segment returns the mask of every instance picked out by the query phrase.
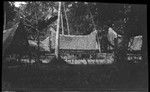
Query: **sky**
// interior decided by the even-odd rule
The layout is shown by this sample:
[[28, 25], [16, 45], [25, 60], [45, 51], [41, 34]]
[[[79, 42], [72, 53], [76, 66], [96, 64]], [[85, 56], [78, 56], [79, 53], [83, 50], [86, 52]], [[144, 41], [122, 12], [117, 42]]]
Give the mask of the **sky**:
[[20, 7], [21, 4], [27, 4], [24, 2], [17, 2], [17, 1], [14, 3], [15, 7]]

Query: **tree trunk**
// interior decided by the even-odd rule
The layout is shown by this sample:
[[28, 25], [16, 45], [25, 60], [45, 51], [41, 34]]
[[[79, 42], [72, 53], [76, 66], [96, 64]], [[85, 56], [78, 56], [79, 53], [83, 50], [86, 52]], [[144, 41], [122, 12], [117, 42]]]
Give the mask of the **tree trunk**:
[[59, 57], [59, 33], [60, 21], [60, 16], [61, 6], [61, 2], [59, 2], [58, 17], [57, 24], [56, 37], [55, 49], [55, 53], [57, 60]]

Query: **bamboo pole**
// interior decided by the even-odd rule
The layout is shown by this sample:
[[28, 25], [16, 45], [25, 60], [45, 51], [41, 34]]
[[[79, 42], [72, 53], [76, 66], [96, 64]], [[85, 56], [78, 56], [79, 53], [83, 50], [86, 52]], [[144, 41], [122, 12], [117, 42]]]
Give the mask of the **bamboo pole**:
[[51, 43], [52, 45], [51, 40], [51, 35], [49, 35], [49, 49], [51, 54]]
[[4, 11], [4, 31], [6, 28], [6, 11]]
[[62, 11], [61, 14], [61, 25], [62, 31], [62, 35], [64, 35], [64, 29], [63, 24], [63, 20]]
[[59, 57], [59, 34], [60, 20], [60, 16], [61, 6], [61, 2], [59, 2], [58, 16], [57, 25], [56, 35], [56, 39], [55, 43], [56, 41], [55, 46], [55, 53], [57, 60]]
[[[94, 28], [94, 32], [96, 29], [96, 27], [93, 16], [90, 10], [89, 8], [89, 10], [91, 17]], [[100, 42], [98, 37], [97, 35], [98, 43], [98, 48], [100, 53], [101, 53]]]
[[6, 2], [4, 2], [4, 23], [3, 27], [4, 29], [3, 30], [7, 29], [6, 28], [6, 8], [5, 10], [6, 7], [5, 6]]
[[68, 19], [65, 8], [65, 4], [63, 2], [63, 5], [65, 16], [67, 24], [68, 35], [70, 35], [70, 31], [69, 26]]
[[98, 45], [99, 53], [101, 53], [100, 42], [100, 40], [97, 36], [98, 41]]
[[89, 9], [91, 17], [94, 28], [94, 30], [96, 30], [96, 26], [94, 21], [93, 16], [90, 10]]
[[114, 60], [115, 62], [118, 61], [117, 50], [117, 38], [115, 38], [114, 41], [114, 48], [115, 46], [114, 51]]

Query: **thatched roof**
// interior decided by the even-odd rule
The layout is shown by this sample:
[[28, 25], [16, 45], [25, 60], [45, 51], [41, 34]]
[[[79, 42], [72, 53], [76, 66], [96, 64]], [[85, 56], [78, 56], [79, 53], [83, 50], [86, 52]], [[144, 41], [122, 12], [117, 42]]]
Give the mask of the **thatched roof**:
[[[91, 33], [91, 34], [83, 36], [84, 35], [78, 35], [80, 36], [74, 35], [60, 35], [60, 49], [71, 49], [86, 50], [94, 50], [98, 49], [97, 43], [96, 40], [96, 32], [97, 34], [96, 30]], [[52, 40], [51, 38], [52, 42], [52, 48], [56, 47], [55, 46], [55, 39], [56, 33], [54, 32], [52, 32]]]
[[135, 36], [132, 41], [132, 43], [130, 40], [129, 45], [130, 48], [128, 49], [133, 50], [141, 50], [142, 46], [142, 36]]
[[11, 28], [3, 31], [3, 53], [7, 47], [11, 44], [13, 37], [15, 34], [16, 29], [18, 28], [18, 23]]
[[[141, 50], [142, 44], [142, 36], [136, 36], [132, 39], [130, 39], [129, 45], [129, 49], [132, 50]], [[107, 36], [109, 41], [113, 46], [114, 44], [114, 38], [117, 38], [117, 36], [121, 37], [122, 36], [118, 34], [111, 28], [109, 28], [108, 35]], [[123, 40], [121, 38], [117, 39], [119, 40], [118, 44], [119, 43]]]
[[[49, 46], [49, 38], [48, 36], [45, 40], [41, 41], [40, 42], [40, 46], [39, 44], [40, 48], [41, 49], [45, 51], [50, 51]], [[31, 47], [32, 46], [38, 47], [37, 41], [28, 40], [28, 41]]]
[[[95, 50], [99, 48], [97, 48], [96, 37], [95, 39], [96, 35], [96, 31], [95, 31], [90, 34], [85, 36], [79, 35], [80, 36], [74, 35], [61, 35], [60, 33], [60, 49], [73, 49], [77, 50], [75, 49], [82, 50]], [[48, 36], [45, 40], [41, 41], [40, 42], [40, 47], [44, 49], [46, 51], [50, 51], [49, 48], [49, 41], [50, 39], [52, 43], [51, 44], [51, 48], [54, 49], [55, 47], [55, 39], [56, 33], [53, 31], [51, 36], [49, 40], [49, 38]], [[37, 46], [37, 42], [36, 41], [32, 41], [30, 40], [28, 41], [30, 45]]]
[[[79, 50], [98, 50], [98, 46], [96, 40], [96, 33], [98, 32], [94, 31], [92, 33], [88, 35], [83, 35], [85, 36], [81, 35], [77, 36], [78, 35], [61, 35], [60, 33], [60, 49], [64, 49]], [[51, 40], [51, 48], [54, 49], [55, 49], [55, 45], [56, 33], [55, 31], [52, 31], [51, 37], [48, 37], [44, 40], [40, 42], [40, 47], [44, 49], [46, 51], [50, 51], [49, 46], [50, 42], [49, 44], [49, 40]], [[135, 38], [134, 36], [133, 42], [132, 44], [130, 40], [129, 45], [129, 46], [131, 50], [141, 50], [142, 42], [142, 36], [136, 36]], [[111, 30], [109, 34], [108, 40], [112, 43], [110, 44], [114, 44], [114, 43], [113, 39], [118, 35], [115, 33], [116, 32]], [[29, 41], [29, 44], [32, 45], [37, 46], [37, 42], [35, 41]]]

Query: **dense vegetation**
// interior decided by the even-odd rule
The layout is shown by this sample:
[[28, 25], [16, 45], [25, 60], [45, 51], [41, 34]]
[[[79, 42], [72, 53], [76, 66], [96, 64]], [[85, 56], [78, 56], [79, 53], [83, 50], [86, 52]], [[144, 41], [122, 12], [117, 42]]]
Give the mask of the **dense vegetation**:
[[[147, 19], [146, 6], [142, 5], [126, 4], [108, 4], [104, 3], [86, 2], [63, 2], [62, 7], [62, 14], [64, 23], [65, 34], [68, 34], [68, 31], [67, 26], [69, 26], [69, 33], [75, 35], [85, 35], [91, 33], [95, 27], [97, 30], [101, 30], [106, 25], [112, 27], [118, 33], [122, 35], [123, 35], [123, 39], [124, 39], [122, 47], [120, 49], [122, 53], [119, 55], [126, 54], [123, 52], [126, 52], [129, 40], [131, 37], [139, 35], [143, 35], [143, 44], [142, 49], [143, 47], [143, 56], [147, 56], [145, 52], [147, 47], [146, 43], [147, 39], [146, 35], [147, 27], [146, 21]], [[58, 2], [27, 2], [19, 7], [15, 7], [14, 2], [5, 2], [4, 9], [6, 13], [6, 25], [10, 25], [12, 22], [14, 25], [14, 20], [18, 21], [20, 20], [24, 20], [24, 25], [26, 25], [26, 30], [28, 33], [28, 39], [39, 41], [47, 37], [47, 33], [49, 33], [49, 28], [47, 28], [45, 21], [52, 17], [57, 16], [58, 4]], [[55, 22], [50, 25], [49, 26], [56, 30], [56, 22]], [[66, 19], [67, 17], [68, 21]]]

